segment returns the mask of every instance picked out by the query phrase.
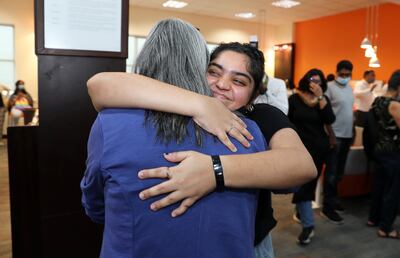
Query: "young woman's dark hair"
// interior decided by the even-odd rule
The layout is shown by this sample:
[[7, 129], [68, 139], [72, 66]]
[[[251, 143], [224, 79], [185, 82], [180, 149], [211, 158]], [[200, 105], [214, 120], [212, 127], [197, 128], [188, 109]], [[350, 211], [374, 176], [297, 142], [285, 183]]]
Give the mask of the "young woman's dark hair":
[[351, 62], [348, 60], [342, 60], [337, 64], [336, 69], [336, 71], [339, 72], [339, 71], [344, 69], [347, 70], [351, 71], [353, 70], [353, 66]]
[[254, 89], [250, 101], [251, 102], [259, 95], [259, 91], [262, 84], [264, 73], [264, 63], [265, 61], [263, 53], [261, 51], [249, 44], [243, 44], [236, 42], [229, 43], [223, 43], [216, 48], [214, 50], [211, 54], [210, 60], [212, 61], [218, 57], [221, 52], [228, 51], [232, 51], [238, 53], [243, 54], [247, 56], [249, 60], [247, 67], [247, 71], [249, 72], [252, 77], [254, 81]]
[[398, 90], [400, 86], [400, 69], [395, 71], [394, 71], [391, 76], [388, 83], [388, 90], [394, 91], [398, 91]]
[[317, 75], [320, 77], [321, 81], [320, 87], [321, 87], [324, 93], [327, 89], [327, 82], [325, 77], [322, 71], [318, 69], [315, 68], [310, 70], [300, 79], [298, 87], [300, 91], [313, 93], [310, 90], [310, 78]]

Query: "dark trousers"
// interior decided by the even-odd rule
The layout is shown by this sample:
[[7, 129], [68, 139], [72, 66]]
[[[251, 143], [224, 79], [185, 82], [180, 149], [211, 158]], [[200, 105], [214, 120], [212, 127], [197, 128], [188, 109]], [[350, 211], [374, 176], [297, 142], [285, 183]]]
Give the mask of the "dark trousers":
[[379, 225], [380, 229], [386, 232], [390, 232], [396, 217], [399, 206], [400, 196], [400, 153], [391, 153], [387, 154], [375, 155], [379, 166], [375, 171], [373, 180], [374, 180], [372, 195], [372, 201], [370, 210], [369, 219], [372, 222]]
[[337, 186], [343, 176], [346, 162], [348, 153], [352, 142], [352, 138], [337, 138], [337, 148], [330, 150], [326, 160], [326, 167], [324, 181], [324, 189], [323, 210], [333, 210], [337, 201]]
[[297, 203], [307, 201], [311, 201], [315, 200], [315, 191], [317, 183], [317, 182], [322, 171], [323, 165], [326, 159], [326, 150], [325, 152], [321, 150], [320, 152], [309, 150], [309, 154], [310, 153], [312, 157], [318, 173], [316, 178], [311, 181], [306, 183], [299, 188], [293, 195], [292, 203]]
[[367, 122], [368, 114], [368, 112], [360, 111], [361, 110], [356, 110], [354, 114], [355, 120], [355, 126], [362, 127], [364, 128]]

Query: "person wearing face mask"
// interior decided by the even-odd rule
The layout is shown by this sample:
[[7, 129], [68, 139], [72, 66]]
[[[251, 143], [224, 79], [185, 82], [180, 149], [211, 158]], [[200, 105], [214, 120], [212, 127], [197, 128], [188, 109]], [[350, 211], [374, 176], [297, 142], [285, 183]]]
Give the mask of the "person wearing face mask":
[[334, 147], [330, 151], [327, 157], [324, 181], [324, 191], [323, 208], [320, 214], [334, 224], [343, 224], [343, 218], [337, 213], [344, 210], [337, 199], [337, 186], [343, 176], [347, 157], [352, 142], [353, 134], [353, 110], [354, 98], [352, 89], [349, 83], [352, 74], [353, 66], [351, 62], [347, 60], [343, 60], [337, 63], [335, 80], [328, 83], [328, 87], [325, 95], [330, 99], [332, 107], [336, 120], [331, 126], [330, 134], [335, 143], [331, 143]]
[[33, 106], [33, 100], [31, 96], [25, 89], [25, 82], [21, 80], [19, 80], [15, 83], [16, 87], [14, 92], [10, 97], [8, 103], [8, 110], [10, 114], [10, 126], [13, 126], [18, 125], [19, 119], [24, 116], [24, 112], [23, 114], [24, 109], [32, 108]]

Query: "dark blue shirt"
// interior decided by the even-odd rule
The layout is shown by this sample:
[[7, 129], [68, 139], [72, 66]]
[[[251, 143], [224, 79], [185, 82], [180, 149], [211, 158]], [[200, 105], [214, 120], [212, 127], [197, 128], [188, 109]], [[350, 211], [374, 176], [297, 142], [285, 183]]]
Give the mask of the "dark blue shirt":
[[[253, 257], [254, 223], [258, 191], [248, 189], [240, 190], [228, 189], [222, 193], [214, 192], [198, 201], [183, 215], [173, 219], [170, 214], [179, 204], [173, 205], [156, 212], [150, 210], [150, 204], [164, 196], [155, 197], [145, 201], [139, 199], [138, 195], [142, 190], [164, 181], [159, 179], [140, 180], [137, 175], [138, 171], [143, 169], [175, 165], [164, 159], [163, 154], [177, 151], [192, 150], [210, 155], [219, 154], [232, 154], [228, 149], [212, 136], [205, 132], [202, 147], [195, 145], [194, 122], [188, 124], [188, 137], [179, 145], [174, 142], [162, 145], [156, 138], [156, 128], [144, 120], [144, 110], [134, 109], [109, 109], [100, 112], [93, 126], [89, 137], [87, 167], [81, 186], [83, 193], [82, 202], [88, 216], [95, 222], [105, 224], [102, 244], [101, 257], [110, 258], [122, 257], [139, 258], [188, 258], [192, 257], [239, 258]], [[254, 138], [249, 149], [244, 148], [237, 142], [233, 140], [238, 149], [238, 153], [250, 153], [266, 150], [266, 143], [254, 121], [245, 120]]]

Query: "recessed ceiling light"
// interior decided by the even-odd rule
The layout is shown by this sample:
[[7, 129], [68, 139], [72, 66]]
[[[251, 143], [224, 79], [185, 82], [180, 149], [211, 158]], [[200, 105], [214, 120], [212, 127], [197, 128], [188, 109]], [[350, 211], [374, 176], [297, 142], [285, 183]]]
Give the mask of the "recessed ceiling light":
[[250, 12], [246, 12], [242, 13], [236, 13], [235, 16], [238, 17], [248, 19], [255, 17], [256, 15]]
[[187, 6], [188, 3], [184, 2], [170, 0], [168, 1], [167, 1], [163, 3], [163, 7], [172, 8], [182, 8], [186, 6]]
[[297, 1], [287, 0], [281, 0], [273, 2], [272, 1], [272, 5], [277, 7], [284, 8], [291, 8], [300, 4], [301, 3]]

